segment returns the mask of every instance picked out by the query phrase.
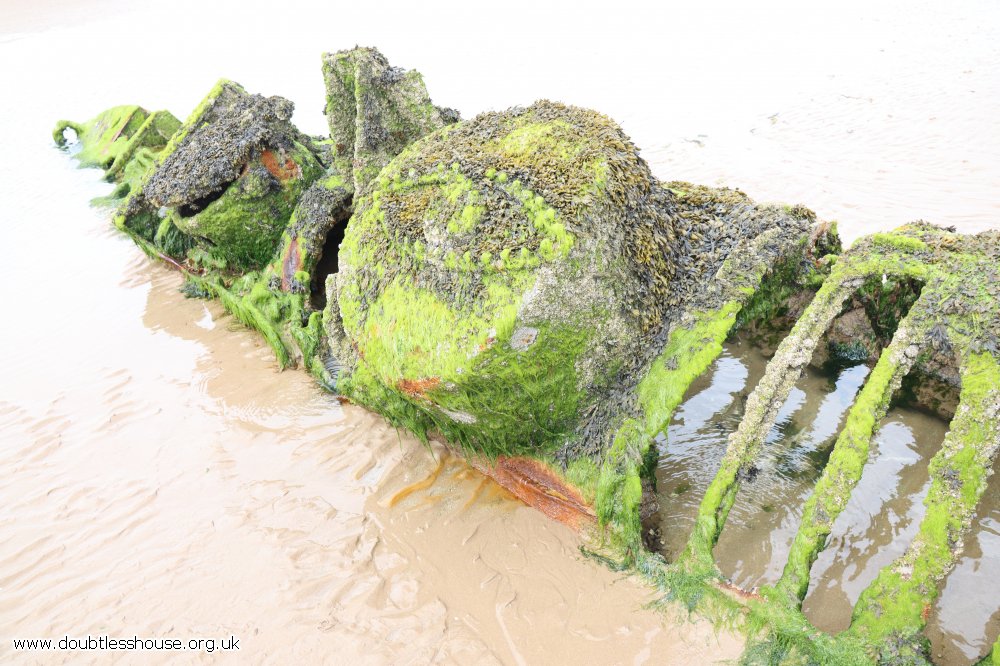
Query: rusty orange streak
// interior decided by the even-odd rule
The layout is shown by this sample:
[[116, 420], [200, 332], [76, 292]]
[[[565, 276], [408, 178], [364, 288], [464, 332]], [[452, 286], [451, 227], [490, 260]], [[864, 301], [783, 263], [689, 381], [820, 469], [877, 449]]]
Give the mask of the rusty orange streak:
[[299, 271], [302, 265], [302, 258], [297, 238], [293, 238], [282, 261], [282, 271], [281, 278], [283, 291], [289, 292], [296, 272]]
[[268, 149], [262, 152], [261, 157], [261, 161], [267, 170], [280, 181], [284, 182], [294, 177], [300, 177], [300, 172], [299, 167], [290, 157], [282, 164], [278, 156], [272, 151]]
[[470, 457], [469, 462], [482, 473], [488, 476], [523, 502], [551, 518], [578, 530], [596, 524], [596, 515], [576, 488], [567, 483], [544, 464], [539, 461], [524, 457], [508, 457], [500, 456], [493, 465], [482, 459]]
[[411, 379], [400, 379], [397, 383], [397, 387], [406, 394], [411, 397], [423, 397], [425, 393], [436, 388], [440, 385], [440, 378], [436, 377], [427, 377], [429, 378]]

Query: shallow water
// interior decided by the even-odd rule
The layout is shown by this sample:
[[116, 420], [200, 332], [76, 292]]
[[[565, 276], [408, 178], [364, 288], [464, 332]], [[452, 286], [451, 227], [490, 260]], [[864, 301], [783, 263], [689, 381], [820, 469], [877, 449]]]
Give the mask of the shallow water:
[[[121, 632], [165, 636], [234, 634], [244, 637], [244, 656], [256, 661], [547, 663], [704, 663], [737, 655], [740, 642], [699, 625], [673, 623], [641, 607], [649, 592], [578, 556], [576, 536], [513, 501], [451, 458], [432, 483], [392, 502], [399, 491], [430, 476], [437, 464], [418, 444], [364, 411], [338, 405], [298, 372], [277, 373], [258, 337], [235, 326], [215, 305], [180, 298], [177, 275], [151, 263], [86, 202], [110, 190], [95, 171], [79, 171], [50, 144], [49, 132], [56, 118], [86, 119], [113, 103], [138, 103], [185, 116], [220, 75], [297, 102], [296, 122], [309, 133], [325, 132], [319, 53], [359, 44], [378, 44], [394, 64], [421, 69], [434, 100], [472, 114], [547, 97], [600, 109], [621, 122], [661, 178], [739, 186], [757, 199], [805, 203], [853, 236], [920, 217], [972, 231], [997, 225], [1000, 137], [994, 114], [1000, 99], [1000, 8], [987, 0], [957, 3], [847, 2], [820, 7], [788, 3], [657, 5], [507, 2], [491, 7], [402, 2], [396, 6], [235, 3], [41, 0], [0, 3], [0, 183], [5, 251], [0, 282], [0, 372], [0, 660], [11, 658], [9, 637]], [[970, 547], [941, 599], [965, 598], [958, 581], [980, 578], [998, 564]], [[953, 601], [941, 614], [942, 627], [983, 624], [979, 609]], [[688, 444], [697, 453], [685, 497], [699, 497], [713, 448]], [[760, 370], [760, 360], [743, 369], [726, 356], [713, 377], [731, 372], [723, 393]], [[997, 521], [986, 511], [979, 548], [992, 554]]]
[[916, 534], [925, 512], [923, 501], [929, 487], [928, 464], [944, 439], [946, 424], [940, 420], [911, 410], [895, 408], [889, 411], [873, 441], [868, 464], [845, 509], [834, 523], [826, 548], [819, 556], [811, 572], [810, 590], [803, 604], [804, 612], [816, 626], [835, 633], [848, 627], [853, 606], [861, 593], [875, 578], [881, 569], [901, 555]]
[[934, 654], [944, 663], [963, 665], [974, 663], [983, 652], [983, 646], [1000, 634], [1000, 609], [997, 601], [1000, 596], [1000, 526], [1000, 464], [997, 463], [970, 533], [965, 539], [963, 555], [941, 589], [941, 594], [929, 618], [927, 634], [931, 641]]
[[777, 582], [801, 519], [801, 508], [819, 477], [849, 409], [868, 372], [864, 365], [845, 369], [831, 376], [808, 367], [778, 414], [776, 424], [767, 438], [761, 455], [756, 463], [758, 473], [754, 481], [743, 485], [731, 511], [726, 526], [715, 548], [716, 559], [722, 572], [736, 584], [747, 589]]
[[[748, 590], [778, 582], [801, 519], [801, 510], [821, 472], [856, 395], [869, 373], [866, 365], [831, 370], [807, 367], [780, 411], [756, 464], [759, 473], [753, 481], [743, 483], [713, 554], [722, 573], [735, 584]], [[848, 628], [854, 603], [882, 569], [902, 554], [914, 536], [925, 513], [923, 501], [929, 486], [928, 464], [944, 439], [948, 423], [906, 406], [891, 406], [873, 441], [870, 457], [858, 484], [811, 571], [810, 588], [802, 609], [816, 627], [834, 634]], [[673, 417], [668, 436], [659, 438], [660, 458], [657, 472], [663, 553], [669, 560], [677, 557], [687, 543], [702, 497], [717, 470], [729, 436], [740, 423], [746, 398], [763, 375], [767, 359], [757, 350], [738, 339], [727, 344], [711, 370], [692, 386]], [[926, 629], [937, 663], [952, 666], [972, 664], [988, 650], [1000, 629], [1000, 514], [1000, 476], [993, 476], [957, 567], [946, 578]]]
[[[721, 572], [745, 590], [776, 582], [801, 517], [801, 507], [818, 478], [849, 408], [869, 371], [865, 365], [858, 365], [830, 373], [807, 367], [782, 406], [755, 465], [757, 473], [753, 481], [743, 483], [714, 553]], [[684, 547], [694, 523], [702, 496], [716, 474], [730, 434], [740, 425], [746, 399], [764, 373], [768, 358], [741, 339], [724, 344], [724, 351], [708, 374], [693, 385], [675, 414], [667, 437], [660, 436], [660, 459], [656, 477], [661, 495], [661, 529], [666, 557], [673, 560]]]
[[737, 428], [742, 417], [745, 400], [763, 374], [767, 360], [758, 350], [746, 345], [726, 343], [722, 353], [709, 372], [696, 380], [688, 390], [685, 399], [675, 412], [667, 434], [662, 434], [656, 439], [660, 455], [657, 470], [657, 487], [660, 498], [659, 516], [663, 552], [669, 561], [676, 559], [683, 550], [693, 527], [701, 499], [718, 470], [725, 449], [728, 435]]

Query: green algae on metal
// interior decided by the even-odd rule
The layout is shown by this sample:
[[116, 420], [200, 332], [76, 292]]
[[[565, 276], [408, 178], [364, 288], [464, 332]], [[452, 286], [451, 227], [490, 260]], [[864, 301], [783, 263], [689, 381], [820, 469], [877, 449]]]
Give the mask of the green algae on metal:
[[[395, 421], [410, 424], [423, 436], [434, 430], [485, 456], [527, 454], [567, 469], [573, 460], [590, 460], [602, 473], [581, 475], [591, 484], [600, 478], [628, 479], [625, 483], [605, 481], [603, 492], [588, 486], [585, 495], [595, 494], [599, 515], [618, 526], [619, 506], [636, 506], [641, 486], [636, 451], [649, 451], [648, 442], [627, 426], [644, 364], [656, 356], [677, 313], [671, 306], [703, 290], [705, 277], [723, 271], [730, 251], [739, 242], [763, 238], [750, 257], [732, 264], [732, 283], [743, 279], [735, 264], [758, 282], [773, 259], [806, 241], [814, 216], [788, 214], [783, 208], [757, 206], [745, 194], [689, 186], [695, 194], [679, 198], [655, 180], [626, 136], [606, 116], [546, 101], [446, 127], [413, 144], [391, 162], [358, 201], [341, 248], [340, 271], [331, 278], [326, 317], [332, 349], [341, 351], [344, 372], [337, 389], [382, 413], [391, 404]], [[711, 290], [699, 302], [706, 308], [722, 308], [727, 299]], [[631, 472], [621, 475], [611, 460], [626, 450]], [[714, 253], [682, 253], [692, 242], [715, 245]], [[743, 284], [742, 299], [755, 287]]]
[[234, 269], [249, 270], [263, 266], [276, 252], [279, 237], [304, 190], [325, 171], [313, 142], [289, 122], [293, 107], [286, 99], [247, 94], [239, 85], [223, 80], [213, 89], [189, 120], [180, 128], [139, 187], [129, 197], [120, 214], [124, 226], [136, 227], [135, 220], [150, 216], [169, 217], [175, 226]]
[[387, 60], [376, 48], [358, 47], [353, 49], [324, 54], [322, 60], [322, 70], [327, 93], [325, 110], [328, 120], [335, 164], [340, 173], [351, 176], [355, 191], [362, 192], [388, 162], [415, 140], [443, 126], [458, 121], [458, 111], [432, 105], [420, 72], [390, 66]]
[[116, 106], [99, 114], [94, 118], [83, 123], [64, 120], [58, 122], [53, 131], [53, 138], [57, 146], [68, 149], [69, 143], [65, 131], [70, 128], [76, 134], [73, 154], [83, 167], [96, 167], [104, 169], [106, 180], [118, 184], [111, 195], [94, 201], [99, 204], [115, 204], [128, 194], [133, 187], [139, 182], [180, 126], [180, 122], [168, 111], [157, 111], [150, 113], [138, 105]]
[[[273, 349], [281, 367], [300, 362], [326, 383], [332, 381], [319, 354], [325, 348], [320, 315], [309, 294], [324, 291], [312, 274], [324, 253], [337, 253], [337, 247], [324, 247], [333, 226], [345, 226], [352, 210], [355, 178], [352, 169], [363, 156], [351, 154], [334, 167], [331, 140], [305, 136], [288, 121], [293, 107], [286, 99], [248, 94], [239, 84], [222, 78], [183, 123], [168, 123], [162, 113], [147, 115], [137, 107], [119, 107], [103, 114], [88, 125], [61, 122], [53, 133], [59, 142], [68, 126], [82, 136], [84, 164], [96, 163], [96, 155], [104, 156], [109, 176], [121, 182], [114, 196], [125, 198], [114, 220], [148, 254], [185, 270], [188, 294], [215, 297], [243, 323], [260, 331]], [[396, 127], [376, 127], [379, 117], [399, 119], [411, 114], [421, 97], [417, 73], [395, 86], [396, 69], [389, 67], [377, 50], [363, 49], [342, 53], [346, 61], [364, 60], [366, 91], [348, 90], [351, 107], [378, 92], [379, 108], [362, 110], [343, 121], [366, 137], [358, 151], [376, 151], [383, 162], [422, 133], [458, 119], [456, 114], [445, 109], [432, 119], [426, 114], [402, 136]], [[166, 137], [151, 151], [145, 148], [155, 130]], [[135, 133], [127, 126], [142, 121], [146, 121]], [[378, 88], [393, 84], [391, 95]]]

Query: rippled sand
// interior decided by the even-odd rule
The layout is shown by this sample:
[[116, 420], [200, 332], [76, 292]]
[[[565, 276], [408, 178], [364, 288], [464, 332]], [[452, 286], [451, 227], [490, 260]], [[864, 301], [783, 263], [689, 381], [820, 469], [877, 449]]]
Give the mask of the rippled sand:
[[[147, 291], [143, 323], [164, 348], [148, 374], [110, 362], [83, 385], [63, 391], [33, 412], [7, 400], [0, 405], [0, 426], [5, 434], [0, 456], [3, 539], [0, 543], [0, 626], [17, 636], [121, 635], [242, 637], [242, 654], [254, 661], [356, 663], [664, 663], [705, 663], [739, 654], [740, 643], [701, 624], [669, 621], [640, 605], [652, 599], [648, 591], [581, 557], [577, 535], [523, 505], [438, 446], [432, 453], [363, 409], [340, 405], [299, 372], [275, 373], [269, 350], [211, 304], [185, 300], [177, 291], [179, 277], [138, 257], [128, 266], [122, 289]], [[433, 482], [405, 491], [438, 472]], [[5, 640], [0, 656], [13, 657]]]

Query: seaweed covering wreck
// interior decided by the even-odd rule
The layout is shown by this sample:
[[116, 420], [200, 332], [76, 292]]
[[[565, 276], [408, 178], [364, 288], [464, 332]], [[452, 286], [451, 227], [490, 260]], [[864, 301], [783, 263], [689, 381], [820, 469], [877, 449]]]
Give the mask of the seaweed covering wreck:
[[[375, 49], [359, 48], [322, 56], [330, 136], [308, 137], [291, 124], [291, 102], [249, 93], [233, 81], [220, 81], [183, 124], [167, 112], [115, 106], [87, 123], [60, 121], [53, 134], [59, 146], [75, 131], [82, 165], [102, 167], [116, 186], [114, 223], [148, 254], [182, 271], [188, 296], [218, 298], [232, 314], [264, 335], [282, 367], [299, 364], [331, 390], [423, 438], [439, 437], [526, 502], [588, 534], [595, 558], [645, 576], [669, 599], [748, 630], [748, 657], [775, 663], [930, 663], [928, 644], [922, 632], [941, 581], [954, 564], [1000, 445], [1000, 232], [966, 236], [922, 222], [866, 237], [843, 252], [835, 229], [802, 206], [758, 205], [739, 191], [657, 181], [622, 129], [600, 113], [546, 100], [461, 121], [457, 112], [433, 105], [418, 73], [395, 68]], [[801, 611], [812, 567], [869, 459], [870, 443], [891, 400], [909, 377], [928, 407], [953, 416], [949, 433], [932, 463], [926, 516], [909, 548], [860, 596], [849, 630], [832, 637], [811, 626]], [[765, 436], [805, 364], [828, 355], [870, 359], [875, 366], [860, 392], [809, 500], [779, 583], [751, 594], [727, 586], [712, 553], [741, 485], [752, 483]], [[656, 436], [664, 432], [690, 384], [710, 367], [728, 336], [739, 328], [777, 333], [775, 352], [705, 495], [687, 548], [671, 563], [647, 547], [649, 518], [655, 513]], [[952, 388], [958, 400], [947, 401], [926, 386]]]

